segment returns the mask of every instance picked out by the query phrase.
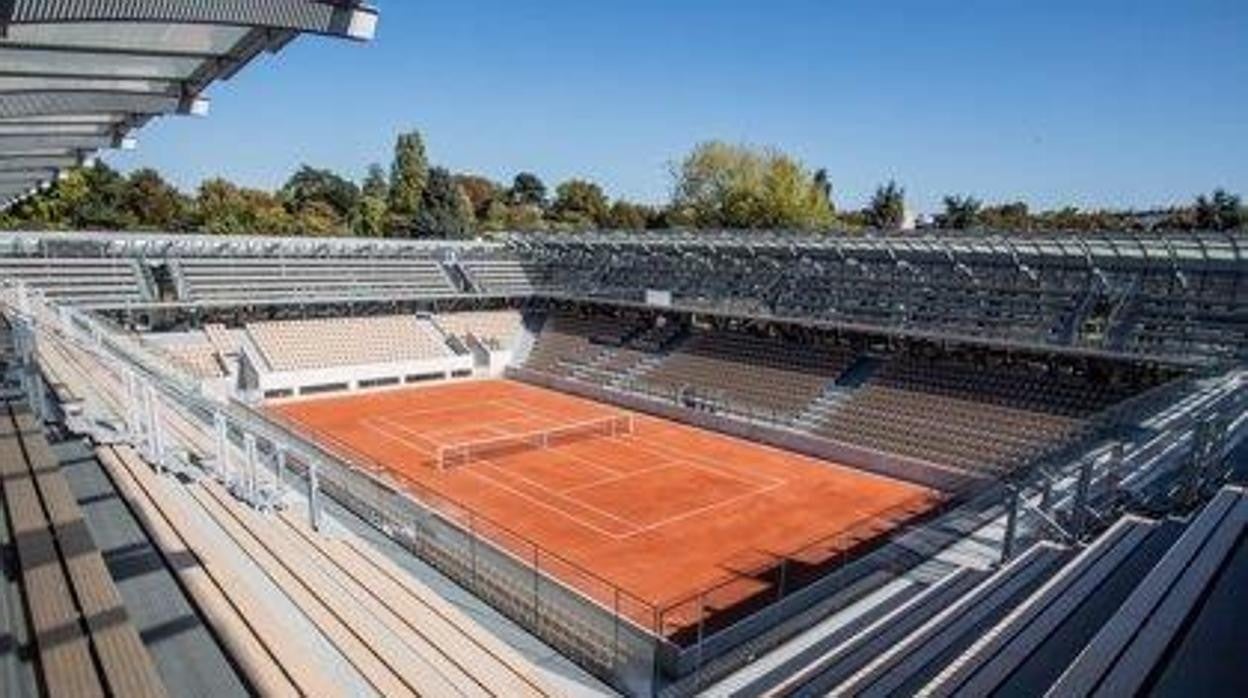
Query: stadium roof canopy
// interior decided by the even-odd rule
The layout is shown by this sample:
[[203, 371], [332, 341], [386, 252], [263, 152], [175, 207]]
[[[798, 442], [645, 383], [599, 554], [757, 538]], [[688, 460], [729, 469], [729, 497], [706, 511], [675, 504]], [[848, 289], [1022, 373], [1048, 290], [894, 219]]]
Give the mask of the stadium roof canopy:
[[277, 52], [303, 32], [367, 41], [373, 37], [378, 12], [360, 0], [0, 0], [0, 211], [53, 182], [62, 170], [89, 162], [100, 149], [134, 147], [133, 132], [157, 116], [173, 114], [205, 115], [209, 107], [203, 91], [214, 82], [230, 78], [261, 52]]

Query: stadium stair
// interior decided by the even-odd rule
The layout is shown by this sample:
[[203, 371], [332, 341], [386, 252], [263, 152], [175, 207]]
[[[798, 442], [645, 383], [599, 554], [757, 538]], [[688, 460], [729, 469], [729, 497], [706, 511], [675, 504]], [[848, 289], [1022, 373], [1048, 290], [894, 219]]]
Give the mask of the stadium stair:
[[174, 300], [179, 301], [184, 301], [189, 299], [190, 295], [189, 285], [185, 273], [179, 260], [175, 259], [171, 259], [167, 264], [174, 291], [175, 291]]
[[1039, 686], [1051, 686], [1090, 641], [1097, 630], [1120, 607], [1142, 577], [1152, 568], [1185, 528], [1179, 521], [1156, 522], [1127, 516], [1076, 557], [1038, 591], [987, 632], [926, 686], [922, 693], [937, 696], [1020, 695]]
[[1242, 653], [1248, 631], [1234, 620], [1242, 602], [1243, 585], [1248, 574], [1248, 490], [1227, 486], [1204, 507], [1142, 581], [1134, 585], [1130, 595], [1096, 633], [1049, 691], [1048, 696], [1087, 695], [1184, 695], [1201, 686], [1211, 695], [1243, 695], [1248, 683], [1243, 670]]
[[525, 364], [535, 344], [538, 332], [540, 332], [542, 320], [539, 318], [530, 320], [526, 318], [521, 324], [513, 347], [512, 364], [517, 366]]
[[889, 635], [887, 642], [880, 640], [872, 653], [872, 659], [843, 681], [819, 684], [833, 688], [834, 693], [865, 696], [913, 695], [949, 662], [1025, 599], [1071, 556], [1066, 546], [1042, 543], [1033, 547], [979, 584], [944, 598], [932, 616], [915, 629], [912, 625], [904, 635]]
[[840, 375], [828, 382], [823, 391], [810, 405], [793, 419], [792, 425], [799, 430], [810, 432], [822, 425], [844, 402], [852, 397], [853, 392], [870, 380], [881, 363], [880, 359], [864, 355], [853, 360]]
[[749, 689], [768, 696], [815, 696], [824, 694], [866, 666], [875, 658], [919, 628], [942, 611], [969, 593], [988, 576], [986, 572], [967, 569], [962, 569], [916, 593], [905, 595], [882, 605], [880, 612], [864, 615], [861, 622], [847, 624], [811, 646], [808, 650], [794, 657], [791, 661]]
[[610, 383], [609, 387], [617, 389], [624, 389], [635, 384], [661, 364], [664, 358], [664, 354], [651, 354], [643, 358], [622, 373]]
[[482, 290], [474, 283], [472, 278], [458, 261], [442, 261], [442, 266], [445, 274], [457, 291], [467, 294], [476, 294]]
[[159, 300], [159, 295], [158, 286], [151, 269], [146, 263], [136, 259], [132, 261], [138, 282], [139, 294], [142, 300], [149, 302]]

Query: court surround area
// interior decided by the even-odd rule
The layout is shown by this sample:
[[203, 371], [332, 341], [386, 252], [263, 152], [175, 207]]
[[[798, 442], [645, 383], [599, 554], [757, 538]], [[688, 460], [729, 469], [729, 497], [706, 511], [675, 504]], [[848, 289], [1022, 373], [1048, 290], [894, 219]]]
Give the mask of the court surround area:
[[725, 608], [765, 591], [770, 574], [781, 560], [811, 569], [935, 505], [938, 495], [921, 487], [710, 432], [518, 382], [494, 380], [442, 385], [274, 405], [270, 410], [341, 455], [384, 471], [385, 477], [416, 495], [433, 493], [483, 518], [491, 541], [520, 555], [529, 542], [561, 560], [551, 573], [589, 597], [610, 606], [612, 585], [654, 609], [670, 609], [658, 627], [639, 612], [630, 614], [639, 625], [666, 633], [683, 630], [700, 618], [701, 610], [669, 611], [711, 591], [718, 596], [711, 605]]

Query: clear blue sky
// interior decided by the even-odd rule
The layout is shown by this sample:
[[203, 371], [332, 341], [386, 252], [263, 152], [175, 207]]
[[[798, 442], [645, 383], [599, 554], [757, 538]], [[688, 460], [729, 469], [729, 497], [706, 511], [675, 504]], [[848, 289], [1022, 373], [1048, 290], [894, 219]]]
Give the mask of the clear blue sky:
[[600, 181], [612, 196], [664, 201], [671, 185], [667, 164], [700, 141], [713, 138], [777, 146], [831, 172], [838, 206], [860, 206], [877, 183], [894, 176], [920, 211], [932, 210], [946, 193], [970, 193], [990, 201], [1023, 199], [1035, 206], [1129, 207], [1178, 202], [1219, 185], [1248, 195], [1248, 3], [1243, 0], [995, 1], [976, 0], [867, 2], [809, 0], [460, 1], [382, 0], [378, 39], [367, 46], [306, 36], [276, 57], [263, 57], [233, 81], [212, 88], [212, 114], [206, 119], [166, 119], [139, 133], [139, 151], [107, 157], [122, 169], [154, 165], [187, 190], [207, 176], [222, 175], [252, 186], [276, 187], [302, 162], [358, 177], [371, 161], [388, 163], [394, 134], [413, 127], [423, 131], [433, 162], [505, 180], [521, 169], [534, 170], [550, 184], [578, 175]]

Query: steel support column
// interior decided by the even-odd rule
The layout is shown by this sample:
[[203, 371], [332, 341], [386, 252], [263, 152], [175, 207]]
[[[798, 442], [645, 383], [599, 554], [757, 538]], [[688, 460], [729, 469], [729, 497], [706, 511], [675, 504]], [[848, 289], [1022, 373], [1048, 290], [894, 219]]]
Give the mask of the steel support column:
[[319, 494], [318, 469], [314, 458], [307, 464], [308, 470], [308, 497], [309, 519], [310, 524], [313, 530], [318, 532], [321, 531], [321, 518]]
[[216, 452], [214, 466], [215, 475], [218, 481], [229, 484], [230, 479], [229, 475], [228, 428], [227, 421], [222, 413], [218, 412], [214, 415], [215, 443]]
[[254, 434], [247, 432], [243, 437], [245, 460], [245, 499], [254, 507], [258, 507], [260, 503], [259, 498], [259, 487], [258, 483], [259, 471], [257, 460], [256, 439]]
[[1003, 564], [1011, 559], [1014, 553], [1015, 540], [1017, 533], [1018, 516], [1021, 502], [1020, 488], [1013, 484], [1007, 484], [1007, 515], [1001, 550], [1001, 563]]

